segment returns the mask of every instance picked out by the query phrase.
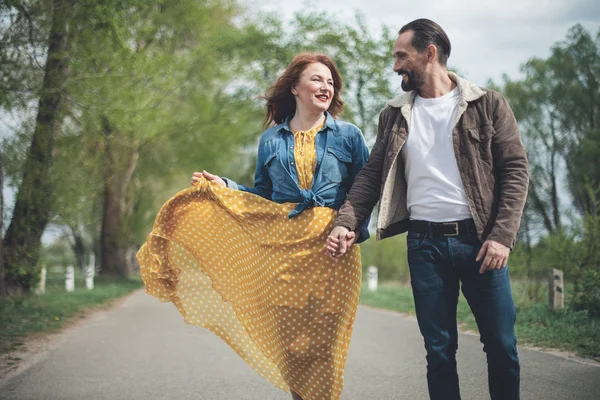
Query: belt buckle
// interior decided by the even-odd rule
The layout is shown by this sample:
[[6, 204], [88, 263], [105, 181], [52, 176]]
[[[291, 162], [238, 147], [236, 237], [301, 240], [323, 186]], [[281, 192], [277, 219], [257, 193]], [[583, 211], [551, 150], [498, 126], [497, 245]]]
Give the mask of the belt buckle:
[[447, 225], [454, 226], [454, 231], [455, 232], [447, 234], [445, 233], [442, 235], [446, 237], [454, 236], [458, 236], [459, 234], [459, 226], [458, 222], [454, 222], [452, 223], [444, 223], [444, 225]]

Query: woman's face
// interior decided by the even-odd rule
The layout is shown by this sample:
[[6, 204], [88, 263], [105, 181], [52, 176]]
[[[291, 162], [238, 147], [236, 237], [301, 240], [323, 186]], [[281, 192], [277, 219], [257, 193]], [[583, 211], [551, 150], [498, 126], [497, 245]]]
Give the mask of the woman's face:
[[331, 72], [327, 66], [321, 63], [316, 62], [308, 65], [302, 73], [296, 85], [291, 90], [295, 96], [297, 108], [309, 111], [325, 111], [329, 109], [334, 93], [334, 83]]

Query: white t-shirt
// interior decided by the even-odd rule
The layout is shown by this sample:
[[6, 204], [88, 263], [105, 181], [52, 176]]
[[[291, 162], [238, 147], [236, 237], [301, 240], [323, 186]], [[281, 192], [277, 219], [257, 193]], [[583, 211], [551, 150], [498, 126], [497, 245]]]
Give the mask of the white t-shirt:
[[457, 88], [438, 98], [423, 98], [417, 95], [414, 101], [407, 141], [403, 147], [401, 155], [405, 165], [405, 175], [408, 185], [407, 204], [411, 219], [439, 222], [445, 222], [472, 218], [459, 173], [453, 148], [452, 131], [459, 103], [459, 92]]

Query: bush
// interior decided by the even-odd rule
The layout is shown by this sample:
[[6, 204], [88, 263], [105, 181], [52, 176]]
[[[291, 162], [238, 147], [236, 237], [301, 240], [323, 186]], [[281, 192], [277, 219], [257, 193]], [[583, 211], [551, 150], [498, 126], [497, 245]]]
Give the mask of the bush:
[[522, 244], [518, 244], [509, 260], [512, 277], [524, 278], [529, 282], [525, 292], [530, 300], [539, 300], [541, 290], [552, 268], [562, 270], [564, 274], [565, 284], [572, 285], [573, 291], [566, 291], [566, 302], [576, 310], [587, 310], [590, 316], [600, 316], [600, 217], [588, 216], [576, 222], [568, 229], [559, 230], [547, 236], [540, 238], [536, 245], [528, 249]]
[[573, 307], [577, 310], [587, 310], [590, 316], [596, 317], [600, 317], [600, 272], [598, 269], [591, 268], [584, 270], [579, 281], [575, 284], [575, 291], [573, 303]]
[[576, 309], [587, 310], [590, 316], [600, 317], [600, 244], [598, 239], [600, 238], [600, 217], [588, 216], [583, 220], [583, 224], [580, 228], [580, 235], [581, 239], [578, 243], [578, 252], [579, 258], [578, 263], [579, 271], [575, 284], [575, 290], [573, 304]]

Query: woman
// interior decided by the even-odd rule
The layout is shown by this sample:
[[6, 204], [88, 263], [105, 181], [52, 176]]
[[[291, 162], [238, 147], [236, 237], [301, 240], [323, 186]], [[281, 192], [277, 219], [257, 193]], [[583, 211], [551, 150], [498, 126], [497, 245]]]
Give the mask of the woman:
[[[179, 193], [162, 207], [147, 242], [137, 254], [148, 293], [176, 305], [186, 322], [208, 328], [229, 344], [251, 367], [281, 389], [291, 391], [293, 399], [316, 400], [339, 399], [342, 391], [344, 367], [357, 307], [361, 281], [361, 266], [358, 246], [353, 246], [347, 254], [337, 259], [327, 258], [324, 241], [356, 175], [369, 157], [361, 132], [356, 126], [335, 120], [342, 110], [343, 102], [340, 97], [343, 82], [335, 65], [326, 55], [306, 53], [296, 56], [276, 83], [267, 91], [265, 125], [275, 125], [265, 131], [260, 138], [254, 187], [246, 187], [204, 171], [192, 174], [193, 187]], [[357, 242], [365, 241], [369, 233], [364, 225], [356, 235]]]

